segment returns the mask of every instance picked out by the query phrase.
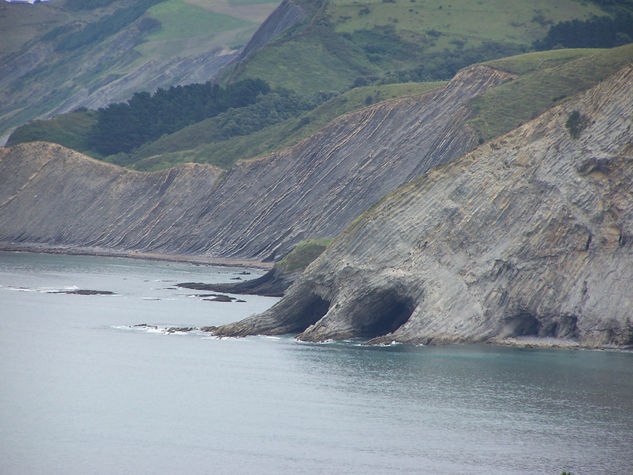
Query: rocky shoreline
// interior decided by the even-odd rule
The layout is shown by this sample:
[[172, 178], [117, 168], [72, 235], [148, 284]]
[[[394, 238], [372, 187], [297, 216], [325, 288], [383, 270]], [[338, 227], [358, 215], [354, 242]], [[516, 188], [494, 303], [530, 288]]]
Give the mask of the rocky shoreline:
[[[633, 66], [628, 66], [598, 86], [446, 165], [434, 169], [388, 196], [361, 216], [315, 260], [285, 294], [284, 298], [264, 313], [215, 329], [215, 335], [230, 336], [295, 334], [300, 340], [314, 342], [362, 338], [373, 344], [407, 343], [416, 344], [479, 343], [552, 346], [629, 349], [633, 344], [633, 301], [630, 294], [633, 275], [633, 146], [631, 132], [633, 112]], [[583, 117], [585, 126], [580, 134], [571, 134], [569, 123], [574, 115]]]
[[194, 255], [170, 254], [151, 253], [127, 251], [121, 251], [109, 249], [88, 247], [53, 246], [41, 244], [31, 244], [0, 242], [0, 251], [15, 252], [25, 252], [49, 254], [89, 256], [108, 257], [116, 257], [147, 260], [188, 263], [196, 265], [201, 265], [227, 267], [235, 267], [268, 270], [273, 268], [274, 263], [255, 260], [232, 258], [222, 258]]

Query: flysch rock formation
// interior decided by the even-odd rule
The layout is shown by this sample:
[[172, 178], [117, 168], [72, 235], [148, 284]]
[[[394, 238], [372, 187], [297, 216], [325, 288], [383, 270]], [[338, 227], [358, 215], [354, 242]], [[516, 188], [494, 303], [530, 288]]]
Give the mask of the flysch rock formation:
[[465, 124], [468, 117], [468, 100], [509, 78], [508, 74], [486, 66], [475, 66], [462, 71], [444, 88], [421, 96], [384, 102], [341, 117], [310, 138], [287, 150], [261, 159], [240, 161], [230, 170], [223, 173], [218, 168], [194, 164], [155, 173], [133, 172], [94, 160], [56, 145], [40, 143], [24, 144], [0, 150], [0, 242], [11, 243], [53, 245], [67, 248], [88, 247], [125, 251], [273, 260], [284, 256], [302, 239], [336, 236], [361, 213], [388, 193], [434, 166], [450, 161], [475, 147], [478, 138]]
[[[539, 343], [600, 347], [633, 345], [633, 64], [576, 99], [547, 111], [536, 119], [454, 161], [430, 171], [385, 198], [340, 235], [288, 290], [285, 297], [266, 312], [217, 329], [217, 334], [231, 336], [297, 333], [300, 340], [317, 341], [358, 337], [379, 345], [397, 342], [421, 344], [458, 342]], [[566, 125], [574, 109], [580, 113], [581, 132], [573, 139]]]

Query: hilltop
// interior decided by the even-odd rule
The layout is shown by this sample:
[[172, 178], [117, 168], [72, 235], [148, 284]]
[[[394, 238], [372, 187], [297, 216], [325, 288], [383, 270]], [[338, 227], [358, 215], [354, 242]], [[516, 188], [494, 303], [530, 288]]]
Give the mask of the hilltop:
[[[305, 11], [305, 17], [263, 48], [244, 58], [227, 73], [232, 79], [261, 78], [273, 85], [290, 88], [302, 94], [321, 92], [340, 92], [351, 87], [373, 83], [442, 80], [450, 79], [460, 69], [470, 64], [538, 49], [548, 49], [556, 47], [608, 47], [620, 45], [633, 41], [633, 27], [625, 25], [633, 8], [630, 2], [581, 2], [570, 0], [551, 2], [540, 0], [530, 2], [485, 0], [474, 3], [468, 0], [457, 0], [449, 3], [439, 0], [388, 0], [378, 1], [336, 0], [285, 0], [278, 9], [297, 6]], [[576, 45], [580, 37], [586, 39], [582, 45]], [[603, 19], [603, 23], [594, 24], [597, 17]], [[616, 38], [610, 36], [621, 30], [621, 35]], [[622, 24], [616, 22], [614, 18], [622, 18]]]

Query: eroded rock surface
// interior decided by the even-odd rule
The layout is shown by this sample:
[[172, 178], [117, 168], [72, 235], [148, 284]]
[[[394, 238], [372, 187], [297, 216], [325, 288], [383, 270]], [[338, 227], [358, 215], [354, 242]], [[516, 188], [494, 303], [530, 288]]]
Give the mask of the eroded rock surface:
[[94, 160], [56, 145], [40, 143], [24, 144], [0, 150], [0, 241], [73, 247], [88, 247], [169, 254], [189, 254], [273, 260], [284, 256], [302, 239], [331, 237], [341, 232], [361, 213], [388, 193], [434, 166], [450, 161], [475, 147], [478, 137], [464, 125], [468, 115], [467, 103], [473, 97], [509, 78], [507, 74], [486, 66], [474, 66], [461, 72], [444, 88], [416, 97], [385, 102], [342, 117], [291, 149], [260, 159], [239, 162], [218, 180], [223, 171], [214, 167], [194, 164], [154, 173], [133, 172]]
[[[265, 313], [215, 330], [217, 335], [231, 335], [299, 333], [299, 339], [309, 341], [363, 337], [374, 343], [516, 342], [523, 338], [596, 346], [633, 346], [633, 64], [576, 99], [546, 112], [542, 116], [448, 164], [435, 169], [388, 196], [340, 235], [289, 289], [285, 297]], [[564, 125], [574, 109], [587, 116], [590, 125], [574, 140]]]

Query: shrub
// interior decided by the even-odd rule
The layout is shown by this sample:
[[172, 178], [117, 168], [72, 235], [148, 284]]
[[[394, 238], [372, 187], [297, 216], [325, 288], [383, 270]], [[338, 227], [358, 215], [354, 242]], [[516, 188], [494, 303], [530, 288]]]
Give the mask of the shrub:
[[568, 130], [570, 135], [573, 139], [577, 139], [580, 135], [583, 130], [589, 125], [589, 119], [578, 111], [575, 110], [569, 114], [569, 115], [565, 125]]

